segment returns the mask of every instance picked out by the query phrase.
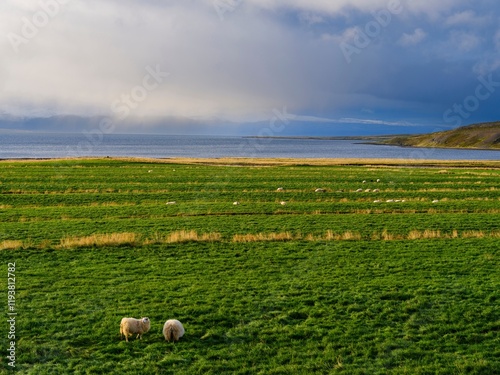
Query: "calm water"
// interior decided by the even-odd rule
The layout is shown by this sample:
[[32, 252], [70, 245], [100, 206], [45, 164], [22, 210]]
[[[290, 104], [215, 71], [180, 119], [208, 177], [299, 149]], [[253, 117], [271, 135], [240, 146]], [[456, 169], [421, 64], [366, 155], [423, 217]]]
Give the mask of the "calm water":
[[333, 140], [248, 138], [240, 137], [206, 136], [137, 135], [114, 134], [86, 136], [80, 133], [76, 134], [28, 133], [24, 134], [0, 134], [0, 158], [44, 158], [98, 156], [122, 156], [159, 158], [182, 157], [201, 157], [206, 158], [231, 157], [284, 157], [307, 158], [387, 158], [410, 159], [469, 160], [500, 160], [500, 151], [407, 148], [362, 144], [357, 141]]

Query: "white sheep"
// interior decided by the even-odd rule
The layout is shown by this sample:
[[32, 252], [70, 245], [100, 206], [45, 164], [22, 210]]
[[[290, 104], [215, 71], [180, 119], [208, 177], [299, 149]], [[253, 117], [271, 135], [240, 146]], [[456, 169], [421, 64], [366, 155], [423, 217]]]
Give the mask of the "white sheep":
[[237, 205], [241, 204], [237, 201], [233, 202], [233, 205]]
[[326, 192], [326, 189], [321, 188], [317, 188], [316, 190], [315, 188], [315, 192], [319, 193], [323, 193]]
[[359, 188], [361, 189], [357, 189], [356, 192], [363, 192], [363, 189]]
[[140, 319], [130, 318], [122, 318], [120, 325], [120, 339], [123, 335], [128, 343], [128, 337], [133, 334], [137, 334], [137, 338], [141, 339], [143, 334], [149, 331], [150, 327], [150, 321], [148, 317], [144, 317]]
[[163, 329], [163, 334], [165, 338], [166, 341], [177, 341], [184, 335], [185, 331], [183, 326], [180, 321], [174, 319], [170, 319], [165, 322]]
[[284, 188], [282, 187], [278, 187], [277, 190], [279, 192], [283, 192], [284, 190]]
[[281, 201], [280, 204], [284, 206], [284, 205], [288, 204], [284, 201]]
[[173, 205], [177, 203], [174, 201], [170, 201], [165, 204], [167, 205]]
[[374, 188], [373, 193], [377, 193], [381, 191], [379, 189], [375, 189]]

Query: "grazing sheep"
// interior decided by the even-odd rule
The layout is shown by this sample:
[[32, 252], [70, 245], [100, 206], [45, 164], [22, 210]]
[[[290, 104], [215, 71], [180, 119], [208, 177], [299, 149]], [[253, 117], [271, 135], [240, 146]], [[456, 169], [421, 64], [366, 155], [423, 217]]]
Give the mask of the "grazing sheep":
[[366, 189], [365, 192], [370, 192], [372, 190], [370, 189]]
[[380, 190], [378, 189], [374, 189], [373, 192], [376, 193], [380, 192]]
[[241, 204], [237, 201], [233, 202], [233, 205], [237, 205]]
[[277, 190], [279, 192], [283, 192], [284, 190], [284, 188], [282, 187], [278, 187]]
[[392, 199], [390, 199], [385, 201], [388, 203], [391, 203], [395, 201]]
[[438, 200], [433, 200], [432, 203], [437, 203], [440, 201]]
[[373, 203], [379, 203], [382, 201], [378, 200], [374, 200], [376, 201], [373, 201]]
[[163, 329], [163, 334], [165, 338], [166, 341], [177, 341], [184, 335], [185, 331], [180, 321], [174, 319], [170, 319], [165, 322]]
[[177, 203], [174, 201], [170, 201], [165, 204], [167, 205], [172, 205]]
[[153, 170], [148, 170], [148, 173], [151, 173], [152, 171]]
[[356, 192], [363, 192], [363, 189], [359, 188], [361, 189], [357, 189]]
[[282, 205], [286, 205], [286, 202], [285, 201], [281, 201], [280, 204]]
[[367, 182], [368, 181], [364, 180], [362, 182], [363, 184]]
[[382, 180], [378, 179], [376, 181], [377, 183], [381, 181]]
[[120, 325], [120, 337], [125, 336], [127, 343], [129, 335], [133, 334], [137, 334], [137, 338], [141, 339], [143, 334], [149, 331], [150, 327], [150, 321], [148, 317], [144, 317], [140, 319], [130, 318], [122, 318]]
[[322, 193], [326, 192], [326, 189], [321, 188], [317, 188], [316, 190], [315, 188], [315, 192], [320, 193], [320, 192]]

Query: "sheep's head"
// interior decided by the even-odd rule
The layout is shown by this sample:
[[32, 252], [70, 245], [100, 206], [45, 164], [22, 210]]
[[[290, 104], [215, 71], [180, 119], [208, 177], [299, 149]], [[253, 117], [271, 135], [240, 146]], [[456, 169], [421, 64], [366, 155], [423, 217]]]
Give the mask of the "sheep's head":
[[141, 324], [145, 332], [147, 332], [150, 328], [150, 321], [148, 317], [145, 317], [141, 318]]

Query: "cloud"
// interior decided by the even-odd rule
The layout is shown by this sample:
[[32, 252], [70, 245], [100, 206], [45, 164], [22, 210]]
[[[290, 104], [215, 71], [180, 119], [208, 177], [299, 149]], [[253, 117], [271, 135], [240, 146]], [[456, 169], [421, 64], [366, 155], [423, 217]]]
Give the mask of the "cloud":
[[413, 33], [409, 34], [405, 33], [403, 35], [399, 40], [399, 44], [403, 46], [413, 46], [423, 41], [427, 35], [421, 28], [416, 28]]
[[[308, 83], [302, 80], [302, 65], [308, 66], [311, 58], [301, 54], [309, 48], [294, 31], [263, 17], [247, 17], [242, 13], [234, 13], [232, 22], [221, 22], [212, 7], [192, 7], [176, 1], [169, 6], [131, 2], [124, 6], [118, 2], [107, 2], [105, 6], [96, 1], [74, 1], [68, 5], [65, 13], [51, 19], [49, 24], [25, 45], [20, 45], [18, 55], [5, 43], [1, 51], [10, 74], [5, 77], [4, 89], [0, 94], [0, 99], [22, 106], [42, 106], [65, 112], [91, 112], [108, 114], [114, 102], [140, 85], [147, 73], [147, 67], [159, 65], [163, 71], [171, 73], [156, 89], [149, 92], [146, 100], [134, 104], [135, 114], [199, 116], [214, 116], [225, 114], [236, 117], [282, 105], [282, 97], [292, 105], [301, 99], [299, 88], [307, 89]], [[22, 17], [31, 17], [34, 9], [20, 9], [6, 27], [17, 32], [22, 29]], [[314, 50], [313, 55], [323, 55], [322, 51]]]
[[[457, 5], [464, 2], [463, 0], [443, 0], [439, 1], [429, 0], [421, 0], [417, 1], [409, 0], [311, 0], [290, 0], [286, 1], [274, 0], [244, 0], [245, 4], [256, 6], [266, 9], [277, 10], [285, 8], [290, 8], [305, 11], [320, 13], [327, 15], [346, 15], [351, 10], [369, 13], [390, 7], [401, 7], [415, 14], [426, 14], [427, 16], [436, 17], [444, 12]], [[214, 0], [205, 0], [211, 2]]]
[[446, 17], [445, 24], [447, 26], [455, 26], [474, 25], [478, 25], [482, 24], [488, 20], [488, 17], [478, 17], [474, 11], [470, 10], [455, 13], [447, 18]]
[[324, 23], [325, 22], [325, 18], [323, 16], [316, 14], [308, 12], [304, 12], [300, 13], [299, 18], [302, 22], [308, 25], [312, 25]]
[[461, 51], [464, 52], [469, 52], [475, 49], [480, 46], [481, 42], [481, 38], [476, 35], [477, 34], [461, 31], [453, 30], [450, 35], [450, 43]]
[[[499, 31], [492, 23], [480, 24], [471, 21], [499, 12], [498, 6], [491, 8], [486, 0], [400, 1], [401, 9], [376, 33], [372, 33], [349, 65], [341, 49], [341, 43], [354, 43], [377, 19], [375, 15], [388, 9], [389, 0], [248, 0], [146, 1], [50, 0], [2, 0], [0, 7], [0, 113], [21, 114], [62, 114], [117, 115], [125, 113], [125, 105], [131, 116], [219, 118], [235, 121], [252, 121], [268, 119], [273, 109], [285, 106], [295, 113], [307, 113], [316, 118], [356, 118], [361, 108], [401, 111], [411, 114], [430, 113], [439, 119], [453, 96], [475, 78], [474, 68], [486, 51], [500, 48], [500, 37], [491, 39]], [[165, 74], [161, 81], [150, 81], [150, 69], [158, 69]], [[33, 37], [24, 36], [28, 23], [39, 23]], [[26, 41], [13, 48], [12, 34], [25, 37]], [[57, 3], [60, 9], [49, 12], [40, 4]], [[404, 54], [393, 45], [398, 44], [409, 47]], [[471, 4], [485, 4], [471, 12]], [[39, 15], [48, 14], [47, 22]]]

